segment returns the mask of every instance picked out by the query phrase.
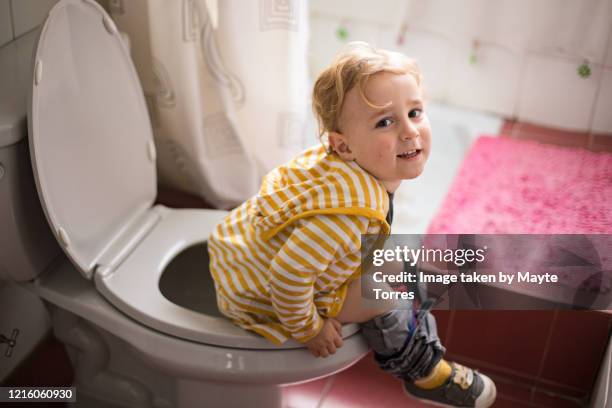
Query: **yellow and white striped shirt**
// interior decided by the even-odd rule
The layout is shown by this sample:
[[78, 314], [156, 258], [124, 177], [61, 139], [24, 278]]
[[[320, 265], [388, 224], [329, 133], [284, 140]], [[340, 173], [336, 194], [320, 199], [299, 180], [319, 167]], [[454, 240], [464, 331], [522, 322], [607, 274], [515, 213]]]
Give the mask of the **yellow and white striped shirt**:
[[243, 328], [256, 332], [279, 345], [291, 337], [303, 343], [315, 336], [322, 329], [323, 317], [335, 317], [342, 308], [349, 280], [359, 277], [361, 234], [389, 233], [390, 227], [385, 220], [389, 205], [388, 196], [381, 182], [353, 162], [345, 162], [334, 154], [330, 154], [320, 145], [307, 150], [286, 164], [278, 167], [265, 177], [259, 193], [232, 211], [215, 229], [209, 239], [210, 269], [215, 283], [218, 306], [221, 312]]

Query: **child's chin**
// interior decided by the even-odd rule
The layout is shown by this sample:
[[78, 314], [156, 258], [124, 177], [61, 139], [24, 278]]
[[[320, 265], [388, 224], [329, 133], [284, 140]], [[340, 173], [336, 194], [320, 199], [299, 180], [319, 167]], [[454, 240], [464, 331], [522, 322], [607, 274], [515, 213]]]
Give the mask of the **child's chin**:
[[408, 171], [407, 171], [403, 178], [405, 180], [412, 179], [416, 178], [421, 175], [424, 169], [424, 167], [422, 166], [418, 166], [420, 167], [412, 169]]

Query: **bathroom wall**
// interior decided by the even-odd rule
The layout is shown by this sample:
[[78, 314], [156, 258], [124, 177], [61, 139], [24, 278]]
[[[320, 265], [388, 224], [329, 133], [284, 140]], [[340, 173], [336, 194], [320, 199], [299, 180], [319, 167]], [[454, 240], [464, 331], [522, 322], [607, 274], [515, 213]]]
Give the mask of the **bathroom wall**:
[[[44, 20], [49, 10], [59, 0], [0, 0], [0, 47], [22, 36], [40, 25]], [[110, 0], [95, 0], [108, 10], [108, 4]]]
[[425, 75], [425, 84], [429, 98], [463, 107], [490, 112], [512, 119], [560, 129], [612, 135], [612, 79], [612, 0], [544, 0], [536, 2], [525, 0], [464, 0], [460, 2], [448, 2], [444, 0], [384, 0], [373, 2], [365, 0], [311, 0], [311, 31], [310, 62], [313, 76], [330, 61], [335, 52], [348, 41], [365, 40], [382, 47], [401, 51], [418, 60]]
[[[25, 93], [27, 89], [26, 83], [13, 84], [13, 78], [23, 79], [29, 70], [32, 49], [36, 35], [35, 29], [43, 22], [49, 10], [58, 0], [0, 0], [0, 129], [4, 127], [10, 129], [17, 123], [16, 127], [25, 122], [27, 109]], [[10, 338], [15, 329], [19, 331], [17, 342], [10, 357], [5, 357], [6, 345], [0, 343], [0, 382], [8, 376], [11, 371], [29, 355], [50, 331], [49, 319], [45, 308], [40, 300], [16, 284], [4, 282], [0, 282], [0, 334]], [[100, 0], [101, 5], [106, 6], [107, 0]], [[7, 94], [15, 94], [7, 98]]]
[[[21, 71], [27, 69], [34, 38], [33, 30], [43, 21], [49, 9], [55, 4], [57, 0], [0, 0], [0, 88], [0, 93], [22, 93], [13, 97], [13, 101], [21, 101], [22, 106], [0, 104], [0, 121], [5, 125], [4, 121], [17, 120], [17, 116], [25, 118], [27, 110], [25, 94], [26, 87], [7, 83], [16, 75], [7, 70]], [[17, 342], [10, 357], [4, 356], [8, 345], [0, 343], [0, 381], [7, 377], [10, 372], [29, 355], [50, 330], [49, 318], [42, 302], [33, 295], [15, 284], [3, 282], [0, 286], [0, 334], [10, 338], [14, 330], [18, 330]]]

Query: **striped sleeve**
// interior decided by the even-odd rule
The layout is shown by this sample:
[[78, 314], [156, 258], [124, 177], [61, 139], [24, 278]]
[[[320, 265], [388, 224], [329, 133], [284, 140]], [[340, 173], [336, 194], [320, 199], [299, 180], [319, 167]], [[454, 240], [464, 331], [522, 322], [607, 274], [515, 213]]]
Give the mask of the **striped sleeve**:
[[299, 221], [289, 237], [271, 262], [270, 271], [270, 287], [271, 303], [280, 322], [293, 338], [303, 343], [316, 336], [323, 326], [323, 319], [319, 316], [314, 301], [314, 283], [322, 273], [337, 274], [330, 267], [335, 261], [359, 250], [361, 233], [366, 231], [368, 223], [359, 217], [342, 215], [318, 215]]

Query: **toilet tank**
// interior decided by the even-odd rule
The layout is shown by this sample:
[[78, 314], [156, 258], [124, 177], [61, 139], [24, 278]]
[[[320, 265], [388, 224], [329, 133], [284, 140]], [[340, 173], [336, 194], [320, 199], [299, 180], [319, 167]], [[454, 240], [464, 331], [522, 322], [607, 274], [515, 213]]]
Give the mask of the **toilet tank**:
[[28, 149], [27, 128], [27, 102], [28, 85], [32, 70], [30, 66], [33, 45], [37, 34], [36, 30], [0, 48], [0, 133], [0, 280], [24, 281], [33, 279], [42, 272], [61, 251], [51, 232], [39, 202], [34, 182]]

